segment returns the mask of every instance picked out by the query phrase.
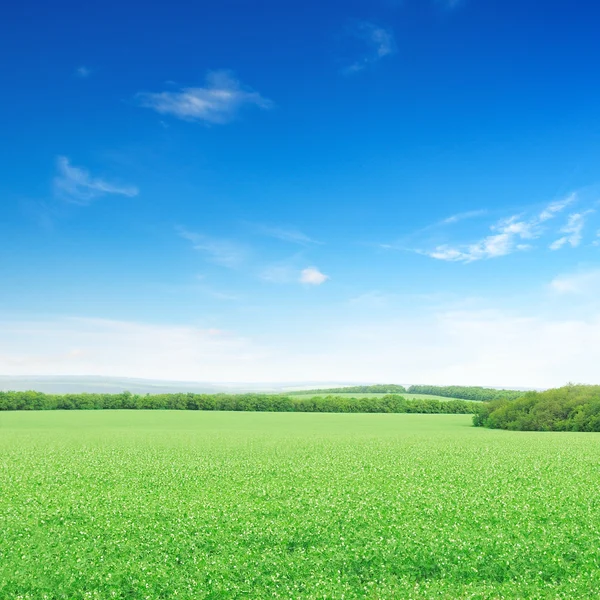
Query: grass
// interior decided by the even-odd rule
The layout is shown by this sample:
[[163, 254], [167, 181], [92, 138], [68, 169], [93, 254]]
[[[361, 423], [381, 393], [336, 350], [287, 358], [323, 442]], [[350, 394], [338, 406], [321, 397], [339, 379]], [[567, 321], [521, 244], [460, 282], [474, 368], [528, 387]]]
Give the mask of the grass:
[[48, 412], [0, 413], [0, 599], [75, 599], [384, 598], [404, 599], [595, 598], [600, 587], [600, 434], [554, 434], [510, 432], [472, 428], [470, 416], [174, 412], [152, 411]]
[[[293, 397], [300, 398], [312, 398], [318, 396], [332, 396], [350, 398], [373, 398], [382, 397], [388, 394], [370, 393], [342, 393], [318, 394], [312, 393], [294, 394]], [[434, 395], [404, 393], [400, 394], [397, 394], [407, 399], [430, 399], [442, 401], [457, 400], [459, 398], [452, 398]]]

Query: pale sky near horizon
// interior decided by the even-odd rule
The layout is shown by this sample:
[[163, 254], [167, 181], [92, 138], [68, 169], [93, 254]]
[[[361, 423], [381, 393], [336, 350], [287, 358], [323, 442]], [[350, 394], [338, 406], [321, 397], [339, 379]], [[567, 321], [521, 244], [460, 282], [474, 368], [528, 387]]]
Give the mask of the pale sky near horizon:
[[45, 5], [27, 0], [7, 7], [0, 25], [1, 75], [8, 91], [0, 99], [2, 170], [0, 186], [0, 375], [98, 375], [196, 381], [366, 381], [535, 387], [550, 387], [568, 382], [597, 383], [600, 354], [600, 82], [598, 78], [600, 6], [586, 1], [482, 0], [360, 0], [292, 3], [227, 0], [211, 4], [187, 1], [84, 4], [63, 0]]

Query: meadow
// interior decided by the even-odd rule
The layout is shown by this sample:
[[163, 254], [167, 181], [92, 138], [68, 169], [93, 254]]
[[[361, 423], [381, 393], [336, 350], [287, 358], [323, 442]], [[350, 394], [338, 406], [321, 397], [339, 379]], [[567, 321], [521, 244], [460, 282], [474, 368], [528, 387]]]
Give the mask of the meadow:
[[600, 585], [600, 434], [519, 432], [474, 428], [469, 415], [260, 413], [101, 410], [0, 412], [0, 598], [9, 600], [287, 598], [400, 598], [404, 599], [595, 598]]

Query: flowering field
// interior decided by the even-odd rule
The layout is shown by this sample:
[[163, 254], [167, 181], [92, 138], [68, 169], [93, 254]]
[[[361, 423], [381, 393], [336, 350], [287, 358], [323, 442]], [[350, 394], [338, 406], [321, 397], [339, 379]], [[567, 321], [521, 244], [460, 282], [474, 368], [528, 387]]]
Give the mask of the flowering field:
[[242, 413], [155, 411], [52, 411], [0, 413], [0, 599], [16, 599], [309, 598], [594, 598], [600, 588], [600, 434], [521, 433], [473, 428], [469, 415]]

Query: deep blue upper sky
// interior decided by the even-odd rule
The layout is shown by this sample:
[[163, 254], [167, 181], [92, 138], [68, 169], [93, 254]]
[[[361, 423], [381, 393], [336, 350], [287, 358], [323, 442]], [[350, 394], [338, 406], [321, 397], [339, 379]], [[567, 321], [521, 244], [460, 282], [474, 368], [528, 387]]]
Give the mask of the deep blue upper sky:
[[0, 182], [0, 374], [108, 374], [204, 380], [368, 380], [533, 385], [592, 380], [598, 360], [600, 269], [600, 92], [599, 7], [589, 1], [389, 0], [329, 2], [109, 2], [10, 3], [0, 23], [0, 74], [5, 90], [0, 99], [0, 145], [3, 167]]

